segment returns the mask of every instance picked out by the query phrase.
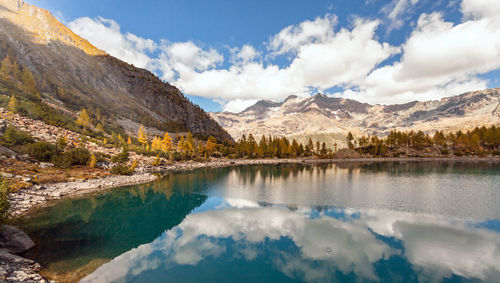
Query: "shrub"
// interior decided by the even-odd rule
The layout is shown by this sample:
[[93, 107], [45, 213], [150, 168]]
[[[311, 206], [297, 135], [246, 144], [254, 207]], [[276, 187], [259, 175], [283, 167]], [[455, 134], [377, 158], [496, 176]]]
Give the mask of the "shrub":
[[0, 143], [3, 145], [8, 146], [25, 145], [34, 142], [33, 138], [28, 134], [22, 131], [17, 130], [16, 128], [12, 126], [8, 126], [4, 133], [0, 138]]
[[156, 166], [160, 165], [161, 161], [160, 157], [158, 154], [155, 159], [151, 164], [152, 166]]
[[80, 148], [71, 149], [64, 153], [64, 162], [70, 166], [77, 165], [85, 165], [89, 162], [91, 155], [89, 151], [87, 149], [79, 147]]
[[44, 141], [40, 141], [26, 146], [26, 152], [31, 156], [39, 161], [46, 162], [52, 160], [57, 154], [56, 146], [50, 143]]
[[133, 171], [126, 164], [120, 163], [111, 168], [111, 172], [112, 174], [121, 175], [132, 175]]
[[123, 163], [129, 160], [129, 154], [127, 149], [126, 151], [125, 147], [121, 152], [112, 157], [111, 161], [117, 163]]
[[0, 231], [1, 229], [3, 224], [5, 224], [8, 219], [8, 210], [10, 205], [8, 199], [9, 188], [8, 185], [4, 179], [0, 180]]

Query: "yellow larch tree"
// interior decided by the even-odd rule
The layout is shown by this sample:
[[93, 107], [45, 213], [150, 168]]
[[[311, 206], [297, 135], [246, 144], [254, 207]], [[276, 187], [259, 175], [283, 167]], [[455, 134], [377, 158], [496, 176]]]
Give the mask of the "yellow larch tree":
[[215, 151], [217, 144], [217, 142], [215, 138], [216, 137], [210, 136], [207, 141], [206, 144], [206, 151], [209, 153], [213, 153], [211, 152]]
[[12, 113], [16, 113], [18, 109], [19, 104], [17, 100], [14, 95], [12, 95], [7, 106], [8, 111]]
[[166, 132], [162, 140], [161, 141], [161, 150], [164, 152], [168, 152], [172, 147], [172, 139], [168, 133]]
[[79, 114], [76, 123], [79, 125], [85, 128], [90, 128], [91, 126], [91, 121], [89, 116], [86, 110], [84, 109], [82, 109]]
[[160, 138], [156, 136], [153, 139], [151, 146], [151, 149], [155, 151], [157, 151], [161, 150], [162, 144], [162, 142]]
[[138, 132], [138, 140], [143, 146], [147, 144], [148, 142], [148, 137], [145, 130], [143, 125], [140, 125]]

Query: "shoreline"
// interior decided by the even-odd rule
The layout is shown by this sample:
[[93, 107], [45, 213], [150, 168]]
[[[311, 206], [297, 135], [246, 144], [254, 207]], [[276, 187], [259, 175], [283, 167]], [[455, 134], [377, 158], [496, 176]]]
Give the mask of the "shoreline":
[[247, 165], [266, 165], [289, 164], [310, 164], [308, 165], [343, 163], [397, 162], [487, 162], [500, 163], [500, 156], [496, 157], [437, 157], [381, 158], [357, 158], [335, 159], [309, 159], [305, 158], [285, 159], [227, 159], [204, 162], [189, 161], [154, 167], [146, 167], [138, 168], [136, 173], [130, 176], [116, 175], [99, 178], [41, 185], [35, 185], [31, 187], [12, 192], [9, 196], [9, 200], [11, 204], [10, 213], [12, 219], [28, 216], [33, 211], [46, 206], [53, 202], [61, 199], [81, 196], [89, 194], [103, 192], [118, 187], [148, 183], [157, 180], [160, 175], [172, 172], [190, 171], [202, 168], [217, 168]]

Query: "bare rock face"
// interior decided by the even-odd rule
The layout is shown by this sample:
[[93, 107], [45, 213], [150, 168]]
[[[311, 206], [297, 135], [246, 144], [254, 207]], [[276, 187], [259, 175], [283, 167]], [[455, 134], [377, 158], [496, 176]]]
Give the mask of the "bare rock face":
[[15, 227], [7, 225], [3, 225], [1, 229], [0, 234], [0, 248], [4, 249], [8, 251], [13, 254], [17, 254], [22, 253], [30, 249], [35, 245], [33, 241], [21, 230]]
[[220, 112], [211, 114], [235, 139], [239, 139], [242, 135], [252, 133], [258, 140], [261, 135], [279, 135], [297, 139], [304, 144], [310, 138], [324, 142], [332, 148], [336, 142], [339, 147], [346, 146], [345, 137], [350, 130], [355, 136], [366, 135], [386, 136], [391, 130], [414, 131], [422, 130], [428, 134], [437, 130], [451, 131], [469, 129], [479, 126], [500, 125], [500, 88], [492, 89], [471, 92], [455, 96], [444, 98], [438, 101], [412, 102], [394, 105], [372, 105], [348, 99], [334, 98], [319, 94], [306, 98], [291, 96], [282, 102], [261, 101], [239, 113]]
[[28, 67], [34, 76], [39, 90], [45, 103], [73, 112], [81, 110], [81, 108], [98, 109], [108, 117], [113, 117], [116, 121], [127, 119], [148, 126], [172, 132], [183, 132], [190, 131], [195, 135], [203, 137], [214, 136], [220, 140], [231, 139], [227, 132], [199, 107], [193, 104], [175, 87], [162, 81], [158, 77], [146, 70], [135, 67], [111, 56], [77, 35], [53, 17], [48, 11], [17, 0], [0, 0], [0, 60], [7, 54], [21, 66]]

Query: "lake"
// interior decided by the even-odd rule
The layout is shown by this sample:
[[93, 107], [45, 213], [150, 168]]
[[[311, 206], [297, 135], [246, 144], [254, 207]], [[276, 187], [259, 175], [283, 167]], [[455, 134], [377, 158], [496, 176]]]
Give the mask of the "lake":
[[340, 163], [316, 166], [295, 164], [203, 169], [182, 173], [170, 173], [154, 183], [115, 189], [102, 194], [63, 200], [37, 211], [18, 223], [38, 245], [24, 255], [41, 263], [45, 274], [63, 281], [102, 282], [345, 282], [460, 282], [497, 281], [500, 275], [500, 164], [481, 162], [428, 162]]

